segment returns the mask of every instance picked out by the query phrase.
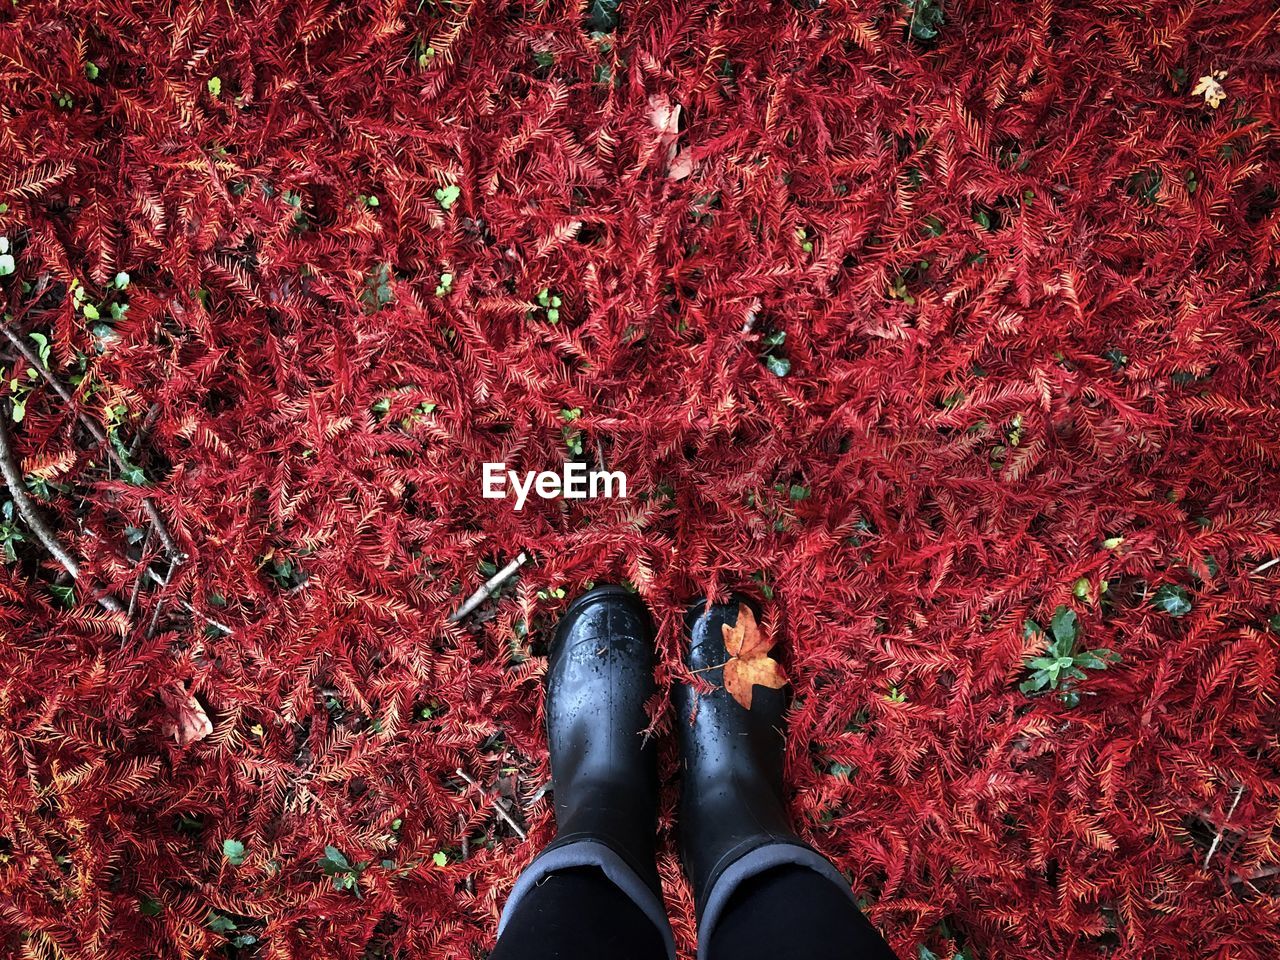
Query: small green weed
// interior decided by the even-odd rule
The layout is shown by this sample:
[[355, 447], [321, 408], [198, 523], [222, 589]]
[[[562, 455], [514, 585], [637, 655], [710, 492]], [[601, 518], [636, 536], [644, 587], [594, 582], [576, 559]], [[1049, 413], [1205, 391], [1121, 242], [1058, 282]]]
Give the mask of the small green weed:
[[[1048, 689], [1059, 691], [1059, 699], [1069, 707], [1079, 704], [1079, 696], [1074, 688], [1077, 682], [1088, 678], [1087, 670], [1105, 670], [1110, 664], [1121, 660], [1120, 655], [1106, 648], [1078, 650], [1081, 631], [1076, 612], [1062, 604], [1055, 609], [1048, 632], [1049, 642], [1044, 654], [1028, 660], [1025, 665], [1032, 673], [1018, 687], [1024, 694], [1033, 695]], [[1028, 638], [1045, 635], [1045, 630], [1035, 620], [1027, 620], [1024, 625], [1024, 635]]]

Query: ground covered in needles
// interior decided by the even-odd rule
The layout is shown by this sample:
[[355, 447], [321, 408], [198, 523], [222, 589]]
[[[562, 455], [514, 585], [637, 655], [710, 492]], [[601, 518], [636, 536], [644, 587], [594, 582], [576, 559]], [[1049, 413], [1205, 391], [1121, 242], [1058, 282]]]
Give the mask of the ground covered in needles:
[[[548, 628], [587, 582], [627, 581], [652, 605], [661, 632], [653, 732], [667, 743], [682, 605], [700, 592], [755, 591], [793, 688], [787, 765], [801, 832], [840, 866], [903, 958], [1187, 956], [1260, 960], [1274, 947], [1280, 855], [1277, 634], [1280, 629], [1280, 389], [1275, 20], [1266, 3], [1010, 4], [948, 0], [764, 3], [280, 2], [23, 2], [0, 11], [0, 418], [0, 633], [0, 953], [33, 958], [483, 958], [513, 878], [553, 832], [539, 694]], [[554, 470], [571, 459], [628, 473], [627, 500], [482, 500], [481, 463]], [[661, 870], [682, 951], [693, 944], [690, 898], [675, 856], [676, 759], [665, 745]], [[517, 574], [455, 623], [466, 596], [523, 553]]]

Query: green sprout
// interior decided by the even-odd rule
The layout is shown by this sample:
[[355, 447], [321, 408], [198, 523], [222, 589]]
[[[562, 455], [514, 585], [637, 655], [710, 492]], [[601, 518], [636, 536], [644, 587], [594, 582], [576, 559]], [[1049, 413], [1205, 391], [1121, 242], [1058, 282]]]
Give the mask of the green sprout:
[[561, 298], [548, 288], [543, 288], [537, 295], [537, 302], [545, 312], [547, 321], [552, 324], [557, 324], [559, 320], [559, 309], [562, 303]]
[[458, 186], [451, 184], [435, 190], [434, 196], [443, 210], [448, 211], [460, 197], [461, 191]]
[[[1077, 682], [1088, 678], [1087, 670], [1106, 670], [1110, 664], [1121, 660], [1120, 655], [1106, 648], [1080, 650], [1077, 645], [1082, 633], [1075, 611], [1061, 604], [1055, 609], [1050, 623], [1048, 644], [1044, 654], [1028, 659], [1024, 665], [1032, 673], [1018, 687], [1024, 694], [1033, 695], [1048, 689], [1059, 691], [1059, 698], [1069, 707], [1079, 703], [1079, 696], [1074, 687]], [[1032, 619], [1024, 623], [1024, 635], [1028, 638], [1045, 635], [1044, 629]]]

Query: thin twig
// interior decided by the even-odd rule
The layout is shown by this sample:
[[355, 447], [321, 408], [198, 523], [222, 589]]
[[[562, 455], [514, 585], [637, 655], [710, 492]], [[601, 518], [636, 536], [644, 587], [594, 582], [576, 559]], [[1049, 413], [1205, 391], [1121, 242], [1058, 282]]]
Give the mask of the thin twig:
[[[146, 638], [151, 639], [154, 635], [158, 622], [160, 616], [164, 606], [166, 598], [162, 590], [157, 597], [155, 605], [146, 633]], [[169, 559], [169, 564], [167, 572], [164, 579], [166, 583], [170, 582], [176, 565], [177, 558], [172, 556]]]
[[[527, 835], [525, 831], [509, 814], [502, 803], [501, 798], [495, 797], [492, 801], [492, 805], [497, 815], [513, 829], [522, 840], [527, 840]], [[476, 789], [480, 790], [482, 794], [487, 793], [477, 782], [460, 768], [456, 768], [455, 773]]]
[[692, 674], [699, 674], [721, 669], [726, 666], [733, 658], [722, 663], [696, 669], [692, 669], [688, 672]]
[[[179, 598], [177, 602], [180, 607], [194, 617], [203, 621], [210, 626], [229, 636], [233, 636], [235, 632], [233, 628], [199, 611], [189, 603]], [[154, 571], [148, 564], [144, 571], [144, 576], [161, 587], [167, 587], [171, 582]], [[96, 539], [100, 539], [93, 530], [86, 530], [86, 535]]]
[[[24, 521], [45, 548], [73, 579], [78, 580], [80, 576], [79, 564], [62, 545], [27, 493], [24, 479], [16, 461], [2, 416], [0, 416], [0, 468], [12, 499]], [[98, 603], [112, 612], [124, 612], [124, 608], [114, 597], [106, 594], [97, 597]]]
[[129, 449], [129, 460], [136, 459], [139, 448], [143, 439], [153, 426], [160, 412], [160, 407], [159, 403], [153, 403], [150, 407], [139, 425]]
[[1236, 873], [1231, 881], [1232, 885], [1247, 883], [1280, 875], [1280, 865], [1270, 865], [1272, 866], [1261, 867], [1252, 873], [1244, 875]]
[[[135, 580], [131, 593], [127, 611], [127, 616], [132, 619], [136, 604], [144, 577], [141, 573]], [[153, 529], [148, 529], [142, 546], [141, 555], [142, 560], [149, 565], [149, 561], [147, 557], [151, 544], [154, 533]]]
[[1276, 557], [1259, 565], [1254, 569], [1253, 573], [1258, 574], [1262, 573], [1280, 563], [1280, 557]]
[[[45, 365], [30, 345], [7, 324], [0, 323], [0, 331], [71, 408], [77, 418], [104, 449], [105, 454], [120, 471], [126, 471], [128, 466], [113, 447], [101, 426], [81, 410], [72, 393]], [[180, 561], [185, 558], [176, 544], [154, 502], [150, 497], [144, 497], [141, 502], [149, 520], [170, 555], [178, 557]]]
[[1203, 868], [1207, 869], [1213, 856], [1218, 848], [1224, 834], [1226, 827], [1235, 811], [1244, 791], [1244, 786], [1242, 783], [1238, 788], [1232, 803], [1221, 826], [1220, 827], [1216, 836], [1207, 853], [1203, 864]]
[[[189, 603], [179, 598], [178, 605], [193, 616], [198, 618], [228, 636], [234, 635], [234, 629], [227, 625], [197, 610]], [[149, 567], [146, 572], [150, 579], [162, 587], [168, 586], [168, 581]]]
[[502, 584], [512, 576], [528, 560], [527, 553], [521, 552], [519, 556], [499, 571], [469, 597], [456, 612], [449, 617], [449, 622], [459, 622], [476, 609], [486, 599], [500, 588]]
[[[460, 813], [458, 819], [460, 838], [461, 861], [465, 863], [469, 859], [470, 853], [470, 845], [467, 827], [467, 819], [465, 815]], [[464, 886], [468, 894], [474, 896], [475, 891], [473, 877], [469, 874], [464, 881]]]

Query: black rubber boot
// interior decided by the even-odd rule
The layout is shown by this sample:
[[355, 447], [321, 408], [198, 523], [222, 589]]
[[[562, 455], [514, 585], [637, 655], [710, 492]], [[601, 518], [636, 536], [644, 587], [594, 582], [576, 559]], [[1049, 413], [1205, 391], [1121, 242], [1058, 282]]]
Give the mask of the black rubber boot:
[[618, 586], [598, 586], [575, 600], [562, 617], [551, 645], [546, 681], [546, 719], [558, 835], [519, 876], [505, 907], [498, 934], [532, 886], [555, 871], [581, 867], [597, 867], [659, 927], [671, 958], [675, 956], [673, 936], [665, 913], [655, 861], [658, 784], [655, 746], [643, 735], [650, 722], [644, 706], [655, 690], [653, 674], [654, 629], [642, 600]]
[[700, 695], [690, 685], [676, 684], [673, 693], [682, 752], [684, 776], [680, 818], [681, 845], [685, 868], [695, 895], [701, 957], [715, 926], [734, 891], [746, 880], [779, 866], [794, 865], [808, 868], [831, 880], [853, 900], [848, 882], [830, 862], [800, 840], [792, 828], [786, 808], [783, 784], [785, 690], [754, 686], [751, 710], [744, 708], [724, 689], [722, 665], [728, 660], [721, 626], [737, 624], [739, 602], [750, 606], [759, 622], [761, 612], [754, 600], [735, 594], [728, 603], [707, 606], [704, 599], [689, 608], [685, 620], [689, 638], [688, 666], [717, 689]]

